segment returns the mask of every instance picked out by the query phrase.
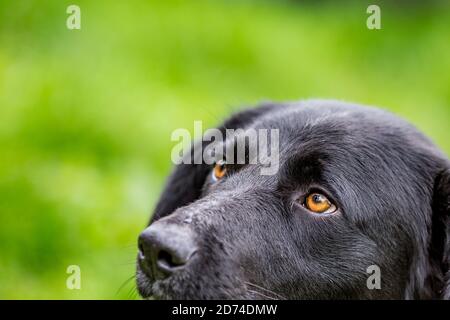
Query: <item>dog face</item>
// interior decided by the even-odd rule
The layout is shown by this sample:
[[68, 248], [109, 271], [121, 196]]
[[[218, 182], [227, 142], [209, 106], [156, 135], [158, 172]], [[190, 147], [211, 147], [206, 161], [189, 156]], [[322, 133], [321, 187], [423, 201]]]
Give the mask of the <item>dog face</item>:
[[[166, 299], [214, 299], [233, 298], [256, 299], [297, 299], [448, 298], [450, 291], [445, 282], [449, 259], [450, 170], [448, 160], [421, 134], [410, 125], [388, 113], [377, 109], [328, 101], [309, 101], [295, 104], [269, 104], [233, 115], [220, 129], [230, 128], [279, 129], [279, 169], [274, 175], [261, 175], [259, 164], [234, 165], [230, 163], [178, 165], [170, 177], [148, 228], [140, 235], [137, 269], [137, 285], [142, 296]], [[378, 268], [380, 284], [377, 288], [368, 286], [371, 268]], [[204, 149], [209, 143], [199, 142], [193, 148]]]

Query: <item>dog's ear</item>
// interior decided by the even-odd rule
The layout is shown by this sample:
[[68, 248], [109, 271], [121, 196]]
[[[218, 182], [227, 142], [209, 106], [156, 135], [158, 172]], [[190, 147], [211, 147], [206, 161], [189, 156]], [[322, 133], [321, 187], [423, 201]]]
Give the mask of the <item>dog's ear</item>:
[[449, 268], [450, 264], [450, 169], [447, 168], [438, 175], [435, 181], [433, 200], [433, 211], [431, 251], [431, 256], [437, 262], [437, 266], [441, 270], [437, 270], [442, 276], [439, 282], [442, 283], [436, 288], [438, 291], [438, 296], [443, 299], [450, 299], [450, 272]]
[[[200, 196], [207, 176], [211, 169], [211, 165], [205, 164], [202, 159], [201, 164], [194, 164], [194, 154], [203, 154], [203, 150], [210, 142], [197, 141], [192, 147], [190, 151], [191, 161], [192, 164], [180, 164], [175, 167], [167, 182], [163, 192], [157, 204], [153, 215], [151, 219], [150, 223], [170, 214], [178, 208], [186, 205], [197, 200]], [[237, 113], [232, 116], [218, 128], [225, 137], [225, 129], [236, 129], [243, 128], [252, 121], [261, 115], [276, 107], [276, 104], [266, 103], [256, 108], [245, 110]], [[195, 149], [200, 149], [200, 152], [194, 152]]]

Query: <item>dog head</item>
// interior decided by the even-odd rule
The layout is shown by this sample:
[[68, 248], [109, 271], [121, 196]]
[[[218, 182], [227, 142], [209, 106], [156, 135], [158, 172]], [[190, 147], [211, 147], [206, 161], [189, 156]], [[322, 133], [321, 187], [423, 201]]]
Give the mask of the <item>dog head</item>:
[[[450, 286], [448, 270], [450, 252], [450, 168], [448, 160], [431, 142], [408, 123], [382, 110], [330, 101], [308, 101], [288, 104], [267, 104], [234, 115], [218, 129], [224, 133], [226, 128], [259, 129], [278, 129], [278, 170], [272, 175], [261, 175], [261, 164], [236, 163], [229, 159], [213, 164], [178, 164], [170, 177], [149, 225], [140, 235], [137, 269], [137, 283], [141, 296], [168, 299], [212, 299], [233, 298], [256, 299], [293, 299], [450, 298]], [[195, 158], [195, 150], [205, 150], [211, 142], [196, 142], [188, 156]], [[223, 145], [233, 148], [236, 142], [234, 138]]]

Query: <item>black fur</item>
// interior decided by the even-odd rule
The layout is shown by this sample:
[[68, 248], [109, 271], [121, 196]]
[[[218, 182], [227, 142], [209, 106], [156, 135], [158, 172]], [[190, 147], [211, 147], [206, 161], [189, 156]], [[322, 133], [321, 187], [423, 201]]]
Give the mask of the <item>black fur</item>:
[[[186, 269], [164, 280], [155, 281], [138, 266], [137, 277], [139, 292], [145, 297], [190, 299], [237, 298], [260, 299], [268, 298], [305, 299], [409, 299], [450, 298], [450, 165], [448, 159], [425, 137], [408, 123], [383, 110], [338, 102], [318, 100], [283, 104], [269, 104], [235, 114], [219, 128], [222, 132], [226, 128], [276, 128], [280, 130], [280, 169], [274, 176], [261, 176], [258, 165], [245, 165], [235, 169], [224, 179], [212, 184], [210, 177], [212, 165], [178, 165], [170, 177], [153, 216], [151, 223], [163, 217], [173, 223], [181, 223], [189, 216], [200, 251]], [[318, 216], [295, 204], [297, 199], [311, 190], [322, 190], [338, 205], [338, 213], [328, 216]], [[378, 265], [381, 271], [381, 289], [368, 289], [366, 283], [369, 275], [366, 270], [369, 265]], [[193, 148], [204, 148], [207, 144], [199, 142]]]

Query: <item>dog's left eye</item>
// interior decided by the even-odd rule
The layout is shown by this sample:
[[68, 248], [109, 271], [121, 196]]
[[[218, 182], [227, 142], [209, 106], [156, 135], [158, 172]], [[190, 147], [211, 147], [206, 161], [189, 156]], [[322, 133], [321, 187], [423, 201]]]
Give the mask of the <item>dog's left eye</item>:
[[337, 209], [335, 205], [324, 195], [320, 193], [315, 192], [310, 194], [305, 198], [304, 204], [303, 204], [305, 208], [314, 213], [321, 214], [327, 214], [335, 212]]
[[222, 160], [221, 160], [217, 162], [216, 163], [212, 171], [212, 179], [215, 181], [217, 181], [223, 178], [225, 175], [227, 171], [226, 164], [226, 162]]

